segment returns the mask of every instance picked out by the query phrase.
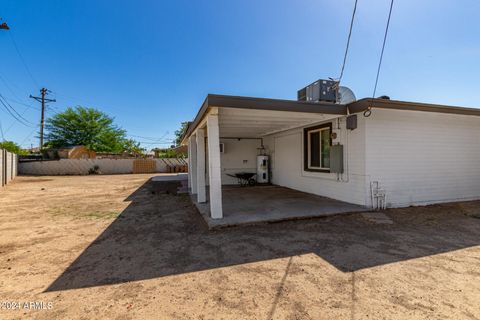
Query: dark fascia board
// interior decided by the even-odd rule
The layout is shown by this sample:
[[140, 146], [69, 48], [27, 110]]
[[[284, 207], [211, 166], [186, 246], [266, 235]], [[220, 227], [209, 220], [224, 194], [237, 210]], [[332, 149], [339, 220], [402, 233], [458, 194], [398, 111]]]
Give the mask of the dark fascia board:
[[429, 112], [453, 114], [467, 115], [480, 116], [480, 109], [454, 106], [439, 105], [422, 103], [401, 101], [396, 100], [365, 98], [347, 105], [349, 113], [358, 113], [367, 110], [369, 107], [374, 108], [388, 109], [405, 110]]
[[338, 104], [328, 103], [318, 103], [290, 100], [274, 99], [250, 97], [236, 96], [220, 95], [208, 94], [194, 120], [189, 126], [185, 134], [182, 138], [182, 144], [186, 144], [186, 139], [191, 135], [203, 118], [210, 107], [229, 108], [252, 109], [258, 110], [281, 111], [295, 112], [312, 113], [319, 113], [339, 115], [347, 115], [347, 106]]
[[194, 121], [190, 122], [187, 129], [182, 137], [181, 142], [182, 145], [186, 144], [186, 139], [189, 138], [192, 133], [196, 127], [203, 117], [203, 116], [206, 112], [208, 108], [208, 94], [204, 101], [195, 118], [194, 117]]
[[210, 106], [236, 108], [262, 110], [295, 112], [316, 113], [346, 115], [346, 106], [338, 104], [318, 102], [317, 103], [301, 101], [276, 99], [259, 98], [235, 96], [215, 95], [210, 94], [208, 97], [208, 102]]

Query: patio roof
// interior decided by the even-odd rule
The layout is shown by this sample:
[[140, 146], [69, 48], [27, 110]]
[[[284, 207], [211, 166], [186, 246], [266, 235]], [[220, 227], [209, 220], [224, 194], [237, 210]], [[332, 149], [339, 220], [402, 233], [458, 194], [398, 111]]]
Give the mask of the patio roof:
[[[261, 98], [208, 94], [194, 120], [189, 126], [185, 134], [182, 139], [182, 143], [185, 144], [188, 137], [192, 134], [211, 108], [216, 107], [220, 110], [228, 108], [242, 109], [253, 115], [255, 110], [264, 111], [269, 113], [273, 111], [280, 112], [288, 112], [290, 118], [300, 118], [306, 115], [311, 118], [313, 114], [331, 115], [332, 117], [362, 112], [370, 108], [418, 111], [476, 116], [480, 116], [480, 109], [463, 107], [402, 101], [376, 98], [364, 98], [346, 105], [322, 102], [310, 102], [291, 100]], [[251, 118], [246, 120], [242, 123], [244, 128], [248, 128], [247, 122], [255, 120]], [[303, 113], [304, 115], [295, 116], [294, 113], [298, 114]], [[259, 120], [265, 119], [260, 117]]]
[[[234, 96], [220, 95], [208, 94], [194, 120], [190, 125], [183, 138], [183, 142], [190, 136], [207, 113], [210, 108], [217, 107], [220, 109], [229, 108], [248, 110], [251, 115], [256, 111], [266, 111], [289, 112], [290, 117], [294, 113], [303, 113], [304, 115], [296, 116], [292, 116], [295, 118], [305, 118], [306, 113], [310, 119], [312, 114], [339, 115], [347, 115], [347, 105], [319, 102], [310, 102], [291, 100], [274, 99]], [[247, 120], [242, 123], [246, 124]]]

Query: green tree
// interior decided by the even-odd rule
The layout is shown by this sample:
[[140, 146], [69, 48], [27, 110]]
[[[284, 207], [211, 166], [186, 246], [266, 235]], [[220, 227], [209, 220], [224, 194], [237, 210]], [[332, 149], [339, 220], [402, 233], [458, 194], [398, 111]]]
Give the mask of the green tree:
[[76, 145], [83, 145], [92, 150], [99, 152], [105, 152], [120, 153], [132, 145], [131, 141], [126, 138], [126, 131], [114, 124], [114, 118], [97, 109], [78, 106], [75, 109], [70, 107], [65, 111], [47, 119], [45, 127], [46, 131], [45, 139], [46, 141], [45, 146], [53, 148], [57, 148]]
[[176, 146], [180, 146], [183, 136], [186, 132], [190, 123], [187, 121], [181, 123], [180, 129], [176, 130], [174, 134], [175, 134], [175, 144]]
[[21, 149], [21, 148], [19, 145], [12, 141], [2, 141], [4, 142], [0, 142], [0, 149], [3, 149], [13, 153], [21, 155], [25, 155], [28, 154], [25, 150]]
[[132, 139], [128, 139], [124, 140], [124, 151], [130, 154], [141, 155], [143, 155], [145, 151], [145, 149], [143, 148], [141, 148], [140, 143]]

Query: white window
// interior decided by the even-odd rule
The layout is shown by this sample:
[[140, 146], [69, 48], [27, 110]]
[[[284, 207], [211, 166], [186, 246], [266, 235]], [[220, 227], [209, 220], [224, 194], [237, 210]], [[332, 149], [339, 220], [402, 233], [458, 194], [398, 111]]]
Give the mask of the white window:
[[304, 129], [304, 170], [309, 171], [330, 172], [330, 155], [331, 137], [332, 127], [330, 123], [318, 126]]

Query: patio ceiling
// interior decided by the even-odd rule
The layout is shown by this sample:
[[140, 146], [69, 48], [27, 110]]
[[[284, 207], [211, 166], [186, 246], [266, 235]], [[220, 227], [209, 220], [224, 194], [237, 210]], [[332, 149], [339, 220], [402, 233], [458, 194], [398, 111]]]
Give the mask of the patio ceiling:
[[260, 137], [275, 133], [316, 123], [338, 117], [339, 115], [316, 113], [293, 112], [281, 111], [263, 110], [232, 108], [219, 108], [219, 117], [220, 137], [229, 138], [235, 137], [252, 138]]

